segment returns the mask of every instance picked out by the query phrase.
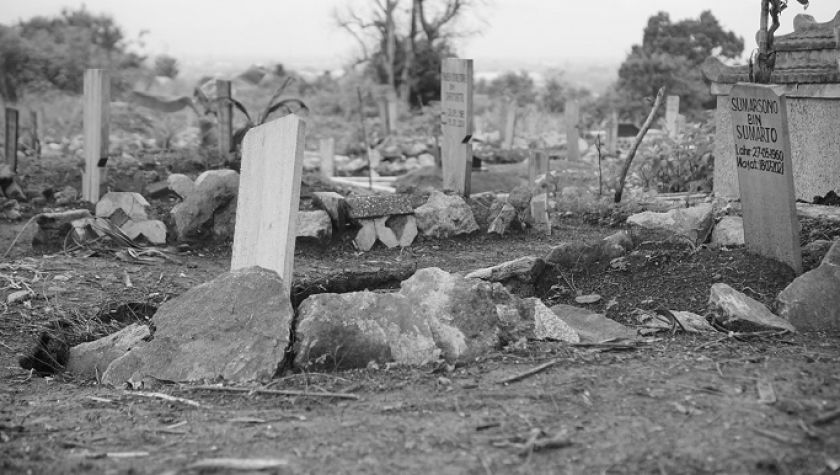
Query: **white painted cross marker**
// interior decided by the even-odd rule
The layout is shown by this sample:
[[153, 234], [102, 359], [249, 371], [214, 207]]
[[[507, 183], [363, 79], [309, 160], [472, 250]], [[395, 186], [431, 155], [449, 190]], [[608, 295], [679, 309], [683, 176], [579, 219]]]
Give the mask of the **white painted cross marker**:
[[99, 69], [87, 69], [84, 76], [84, 121], [85, 171], [82, 177], [82, 200], [97, 204], [101, 195], [101, 181], [107, 161], [109, 146], [110, 74], [109, 70]]
[[773, 87], [750, 84], [738, 84], [732, 89], [728, 105], [731, 112], [734, 134], [739, 185], [743, 212], [745, 242], [750, 251], [776, 259], [789, 265], [798, 273], [803, 273], [796, 207], [786, 100], [785, 96], [777, 94]]
[[463, 196], [469, 196], [470, 190], [472, 159], [472, 147], [470, 142], [473, 132], [473, 61], [462, 59], [443, 59], [442, 66], [441, 84], [443, 145], [442, 151], [443, 179], [444, 189], [454, 191]]
[[283, 279], [286, 289], [290, 292], [293, 276], [293, 266], [305, 137], [305, 123], [293, 113], [249, 130], [243, 142], [241, 172], [231, 270], [257, 266], [276, 271]]

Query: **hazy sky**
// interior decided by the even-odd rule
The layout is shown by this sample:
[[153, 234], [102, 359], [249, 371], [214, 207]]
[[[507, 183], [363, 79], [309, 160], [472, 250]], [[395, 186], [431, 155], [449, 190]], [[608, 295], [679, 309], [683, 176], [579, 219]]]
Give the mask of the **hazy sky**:
[[[136, 38], [140, 30], [147, 29], [146, 54], [166, 53], [182, 59], [223, 59], [235, 57], [293, 63], [306, 59], [342, 63], [357, 49], [354, 40], [335, 27], [331, 14], [334, 8], [370, 4], [365, 0], [0, 0], [0, 23], [6, 24], [36, 15], [54, 15], [63, 7], [77, 7], [84, 4], [93, 12], [111, 14], [132, 38]], [[747, 40], [747, 50], [753, 48], [755, 32], [758, 28], [759, 0], [486, 0], [486, 5], [479, 10], [480, 21], [468, 19], [468, 27], [482, 30], [481, 34], [460, 43], [461, 56], [478, 60], [497, 59], [623, 59], [633, 43], [639, 43], [647, 18], [659, 10], [669, 12], [673, 21], [698, 15], [702, 10], [711, 9], [725, 28], [733, 30]], [[814, 0], [807, 13], [814, 15], [818, 21], [829, 21], [840, 9], [837, 0]], [[792, 18], [803, 11], [802, 6], [792, 0], [790, 7], [783, 16], [782, 33], [792, 31]]]

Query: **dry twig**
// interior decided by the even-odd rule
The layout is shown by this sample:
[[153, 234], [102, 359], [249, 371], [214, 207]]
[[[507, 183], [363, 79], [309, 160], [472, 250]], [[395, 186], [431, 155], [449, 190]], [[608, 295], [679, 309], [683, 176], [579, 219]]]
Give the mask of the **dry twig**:
[[558, 363], [559, 360], [553, 359], [544, 363], [525, 372], [521, 373], [505, 378], [501, 380], [497, 381], [497, 384], [505, 384], [521, 380], [528, 377], [543, 371]]
[[359, 400], [359, 396], [354, 394], [334, 393], [325, 392], [321, 393], [315, 393], [302, 391], [286, 390], [275, 390], [256, 388], [243, 388], [216, 386], [198, 385], [200, 386], [184, 386], [179, 389], [186, 391], [200, 390], [243, 393], [256, 394], [264, 394], [290, 396], [319, 397], [328, 398]]

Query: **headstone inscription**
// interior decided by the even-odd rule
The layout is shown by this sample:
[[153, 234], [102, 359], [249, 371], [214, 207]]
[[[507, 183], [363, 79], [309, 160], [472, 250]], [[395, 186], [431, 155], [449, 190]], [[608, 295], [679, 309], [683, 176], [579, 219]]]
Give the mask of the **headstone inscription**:
[[98, 202], [101, 195], [101, 183], [108, 157], [109, 143], [110, 89], [110, 71], [103, 69], [87, 69], [84, 76], [84, 126], [85, 171], [82, 177], [82, 200], [94, 203]]
[[257, 266], [276, 271], [282, 278], [287, 292], [291, 289], [293, 274], [293, 265], [305, 138], [305, 123], [293, 113], [249, 130], [243, 142], [241, 171], [231, 270]]
[[728, 104], [732, 119], [735, 143], [735, 153], [743, 213], [745, 241], [750, 251], [776, 259], [789, 265], [798, 273], [802, 272], [802, 264], [792, 167], [786, 98], [770, 86], [750, 84], [738, 84], [732, 90]]
[[442, 150], [443, 184], [445, 190], [454, 191], [463, 196], [469, 196], [472, 161], [472, 147], [470, 143], [473, 132], [473, 60], [465, 59], [450, 59], [443, 59], [441, 81], [443, 146]]

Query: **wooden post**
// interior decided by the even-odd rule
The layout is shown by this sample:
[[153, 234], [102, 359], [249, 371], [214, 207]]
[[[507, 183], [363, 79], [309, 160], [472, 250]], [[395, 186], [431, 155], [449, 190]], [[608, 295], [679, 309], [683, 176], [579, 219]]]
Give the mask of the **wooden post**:
[[613, 111], [610, 115], [607, 123], [606, 136], [606, 152], [610, 155], [616, 155], [618, 150], [618, 115], [616, 111]]
[[86, 166], [82, 182], [82, 200], [93, 203], [98, 202], [101, 195], [101, 183], [108, 157], [109, 141], [110, 71], [103, 69], [89, 69], [85, 71], [84, 82], [84, 128], [85, 160]]
[[378, 109], [379, 113], [380, 121], [382, 124], [383, 129], [386, 136], [391, 134], [391, 122], [389, 119], [389, 106], [387, 98], [384, 96], [380, 96], [377, 100]]
[[241, 172], [231, 270], [257, 266], [276, 271], [282, 278], [286, 290], [290, 293], [293, 277], [293, 264], [305, 138], [305, 122], [295, 115], [291, 114], [249, 130], [243, 142]]
[[472, 147], [470, 143], [473, 132], [473, 61], [466, 59], [443, 59], [441, 81], [443, 144], [442, 152], [443, 182], [444, 189], [454, 191], [467, 198], [470, 193], [471, 170], [472, 166]]
[[335, 176], [334, 154], [335, 146], [335, 142], [334, 138], [326, 138], [319, 141], [321, 157], [321, 176], [327, 180]]
[[673, 138], [677, 136], [679, 132], [678, 120], [680, 107], [680, 96], [667, 96], [666, 107], [666, 127], [668, 130], [669, 136]]
[[546, 175], [549, 171], [549, 162], [547, 153], [545, 151], [537, 150], [532, 150], [529, 157], [529, 185], [532, 189], [536, 189], [536, 180], [539, 175]]
[[39, 130], [40, 126], [39, 121], [39, 113], [35, 110], [33, 108], [30, 112], [30, 131], [31, 147], [34, 153], [36, 158], [40, 158], [41, 148]]
[[7, 107], [5, 109], [5, 155], [7, 164], [11, 167], [13, 173], [16, 173], [17, 165], [18, 136], [19, 116], [18, 109]]
[[229, 161], [232, 150], [232, 119], [233, 109], [231, 99], [231, 82], [226, 80], [216, 80], [216, 87], [218, 110], [219, 140], [219, 146], [220, 158], [225, 161]]
[[504, 139], [502, 147], [503, 149], [508, 150], [512, 149], [514, 140], [517, 108], [517, 104], [515, 99], [511, 99], [506, 110], [506, 119], [504, 133]]
[[565, 120], [567, 143], [567, 156], [568, 160], [577, 161], [580, 159], [579, 141], [579, 131], [578, 127], [579, 119], [579, 106], [577, 100], [568, 100], [565, 105]]
[[398, 101], [396, 95], [394, 91], [389, 91], [386, 97], [387, 107], [388, 126], [389, 134], [397, 133], [398, 125], [399, 114], [398, 109]]

